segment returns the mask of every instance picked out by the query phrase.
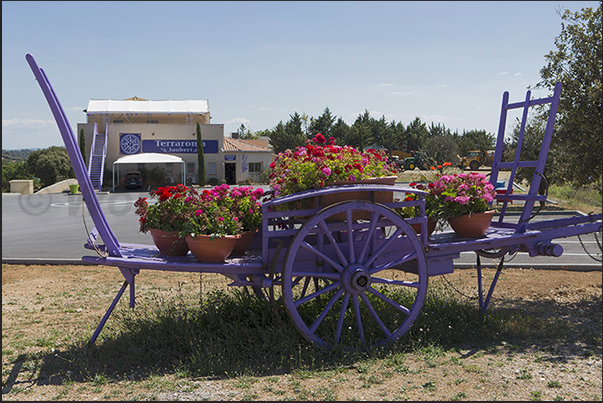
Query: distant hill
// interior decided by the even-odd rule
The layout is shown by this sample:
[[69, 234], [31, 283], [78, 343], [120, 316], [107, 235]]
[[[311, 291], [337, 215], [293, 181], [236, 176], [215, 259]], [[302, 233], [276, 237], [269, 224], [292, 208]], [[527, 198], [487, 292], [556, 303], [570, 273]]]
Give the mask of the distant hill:
[[2, 153], [2, 160], [5, 161], [25, 161], [31, 153], [32, 152], [37, 150], [39, 149], [30, 149], [8, 150], [4, 150], [3, 148]]

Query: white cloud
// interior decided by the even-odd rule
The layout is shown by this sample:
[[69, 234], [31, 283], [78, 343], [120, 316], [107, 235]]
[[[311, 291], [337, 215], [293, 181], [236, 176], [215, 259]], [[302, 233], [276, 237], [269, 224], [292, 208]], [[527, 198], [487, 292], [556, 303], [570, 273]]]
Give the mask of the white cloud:
[[39, 128], [53, 126], [56, 124], [53, 120], [31, 119], [14, 118], [12, 119], [2, 119], [2, 128], [26, 129]]
[[421, 117], [420, 117], [422, 121], [426, 122], [443, 123], [448, 120], [448, 118], [444, 116], [436, 115], [421, 115]]
[[520, 76], [523, 74], [521, 73], [515, 73], [514, 76]]
[[501, 72], [497, 75], [501, 76], [499, 75], [509, 75], [510, 73], [505, 71], [503, 72]]
[[398, 91], [390, 93], [393, 95], [410, 95], [413, 93], [409, 91], [403, 92], [405, 91]]
[[390, 83], [389, 83], [382, 83], [377, 85], [380, 87], [390, 87], [394, 85]]
[[225, 121], [224, 123], [229, 125], [236, 124], [239, 126], [241, 125], [239, 124], [245, 124], [247, 127], [250, 122], [251, 121], [245, 118], [238, 117]]

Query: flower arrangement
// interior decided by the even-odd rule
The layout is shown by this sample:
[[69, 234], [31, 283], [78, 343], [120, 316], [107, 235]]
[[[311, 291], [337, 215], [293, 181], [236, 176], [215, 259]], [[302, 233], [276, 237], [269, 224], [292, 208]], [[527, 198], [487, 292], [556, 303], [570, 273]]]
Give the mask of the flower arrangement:
[[275, 160], [270, 165], [269, 183], [273, 193], [273, 197], [279, 197], [311, 189], [316, 189], [324, 187], [329, 183], [344, 181], [354, 182], [374, 177], [382, 177], [396, 175], [397, 171], [393, 165], [388, 162], [386, 152], [370, 149], [362, 152], [351, 146], [341, 146], [335, 145], [333, 136], [327, 142], [322, 134], [318, 133], [312, 140], [308, 140], [305, 146], [300, 146], [293, 150], [287, 150], [278, 154]]
[[[435, 187], [435, 183], [453, 164], [449, 162], [445, 162], [436, 167], [434, 166], [430, 167], [431, 171], [436, 173], [429, 177], [422, 176], [426, 183], [421, 183], [411, 182], [408, 187], [427, 192], [425, 196], [426, 208], [426, 214], [432, 221], [437, 222], [440, 218], [441, 213], [440, 202], [433, 191]], [[397, 212], [404, 218], [415, 218], [418, 209], [414, 207], [402, 207], [397, 209]], [[417, 199], [416, 194], [412, 193], [406, 193], [404, 201], [411, 201]]]
[[486, 178], [484, 174], [474, 172], [449, 175], [442, 175], [434, 182], [429, 184], [429, 190], [430, 196], [438, 203], [439, 215], [442, 218], [448, 219], [470, 214], [485, 212], [492, 209], [491, 204], [495, 197], [495, 192], [494, 187]]
[[188, 208], [186, 200], [194, 190], [179, 183], [177, 186], [171, 186], [161, 187], [156, 190], [151, 190], [149, 193], [152, 200], [156, 200], [156, 203], [149, 204], [146, 197], [141, 197], [133, 204], [136, 208], [136, 214], [140, 216], [139, 220], [140, 226], [140, 232], [146, 233], [152, 228], [171, 232], [180, 231], [184, 223], [188, 218]]
[[262, 219], [260, 199], [263, 195], [263, 190], [259, 188], [248, 187], [230, 188], [226, 183], [211, 189], [206, 189], [199, 193], [193, 188], [180, 185], [161, 187], [150, 192], [151, 199], [158, 199], [155, 203], [149, 204], [146, 197], [141, 197], [135, 202], [136, 214], [140, 216], [140, 232], [146, 232], [152, 228], [159, 229], [170, 232], [179, 232], [181, 237], [194, 234], [200, 234], [216, 236], [229, 235], [235, 235], [241, 232], [258, 228]]
[[226, 208], [232, 212], [240, 225], [242, 231], [251, 231], [257, 229], [261, 224], [262, 220], [262, 216], [260, 199], [264, 196], [263, 188], [243, 187], [239, 187], [231, 188], [228, 184], [223, 184], [210, 189], [205, 189], [199, 196], [200, 203], [213, 202], [216, 206]]

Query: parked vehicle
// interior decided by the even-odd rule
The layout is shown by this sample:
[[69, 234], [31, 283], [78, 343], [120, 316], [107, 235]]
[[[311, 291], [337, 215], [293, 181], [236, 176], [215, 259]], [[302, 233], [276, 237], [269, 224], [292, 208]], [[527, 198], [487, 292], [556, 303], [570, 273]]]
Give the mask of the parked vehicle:
[[421, 170], [426, 170], [430, 169], [430, 167], [435, 165], [435, 162], [423, 152], [419, 151], [413, 153], [413, 156], [405, 158], [403, 162], [403, 170], [413, 170], [418, 167]]
[[483, 166], [491, 166], [493, 161], [494, 155], [494, 150], [474, 150], [468, 152], [466, 156], [462, 157], [459, 157], [459, 168], [464, 169], [468, 167], [472, 170], [476, 170]]
[[142, 189], [142, 176], [140, 172], [141, 171], [130, 171], [125, 174], [124, 179], [124, 188], [127, 189]]

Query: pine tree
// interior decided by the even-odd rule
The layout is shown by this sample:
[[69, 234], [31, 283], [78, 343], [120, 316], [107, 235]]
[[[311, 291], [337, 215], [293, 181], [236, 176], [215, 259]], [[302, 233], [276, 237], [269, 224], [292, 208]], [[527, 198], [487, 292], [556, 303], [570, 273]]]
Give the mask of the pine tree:
[[200, 125], [197, 121], [196, 127], [197, 141], [198, 170], [198, 182], [200, 186], [205, 186], [205, 170], [204, 157], [202, 137]]

